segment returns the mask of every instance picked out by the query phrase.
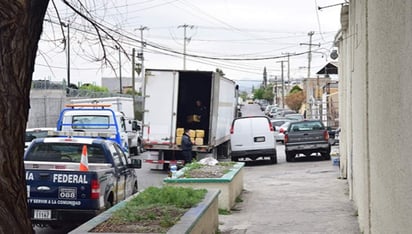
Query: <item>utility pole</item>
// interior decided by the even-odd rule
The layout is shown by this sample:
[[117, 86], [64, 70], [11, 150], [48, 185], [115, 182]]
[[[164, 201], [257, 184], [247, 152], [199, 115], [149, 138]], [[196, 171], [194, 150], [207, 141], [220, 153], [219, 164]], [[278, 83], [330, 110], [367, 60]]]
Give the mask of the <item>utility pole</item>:
[[316, 46], [320, 47], [320, 43], [316, 44], [312, 44], [312, 36], [314, 35], [314, 31], [310, 31], [308, 34], [309, 38], [309, 43], [300, 43], [300, 45], [307, 45], [309, 46], [308, 55], [308, 71], [307, 78], [310, 78], [311, 60], [312, 58], [312, 46]]
[[[300, 43], [300, 45], [307, 45], [309, 46], [308, 57], [308, 72], [307, 76], [308, 80], [307, 82], [309, 85], [311, 63], [312, 55], [312, 46], [316, 46], [320, 47], [320, 43], [318, 44], [312, 44], [312, 36], [314, 35], [314, 31], [310, 31], [308, 34], [309, 38], [309, 43]], [[310, 104], [309, 105], [309, 110], [307, 110], [308, 114], [307, 112], [309, 118], [312, 118], [312, 103], [308, 102], [311, 100], [312, 100], [313, 92], [311, 95], [307, 95], [306, 100], [307, 98], [306, 103]]]
[[135, 105], [136, 107], [135, 92], [135, 48], [133, 48], [132, 51], [132, 92], [133, 108], [133, 116], [135, 120], [136, 118], [136, 110]]
[[190, 41], [191, 37], [187, 38], [186, 34], [187, 30], [185, 30], [189, 27], [191, 29], [195, 28], [194, 27], [194, 25], [189, 25], [185, 24], [183, 25], [179, 25], [178, 28], [179, 28], [183, 27], [184, 29], [184, 36], [183, 53], [183, 70], [186, 70], [186, 43]]
[[141, 86], [142, 94], [142, 118], [141, 120], [143, 125], [141, 130], [143, 136], [144, 117], [145, 110], [145, 106], [146, 88], [145, 90], [146, 82], [145, 72], [144, 59], [144, 49], [145, 45], [143, 37], [143, 34], [144, 30], [148, 30], [150, 28], [143, 26], [142, 25], [139, 29], [140, 31], [141, 49], [140, 53], [138, 57], [140, 58], [141, 62], [141, 74], [142, 82]]
[[144, 58], [144, 50], [145, 44], [143, 38], [143, 32], [144, 30], [148, 30], [150, 28], [143, 26], [142, 26], [138, 29], [140, 30], [141, 44], [141, 50], [139, 55], [137, 56], [139, 57], [141, 61], [142, 75], [142, 83], [144, 82], [145, 76]]
[[121, 58], [121, 48], [117, 46], [115, 47], [118, 48], [119, 52], [119, 83], [120, 87], [119, 92], [121, 94], [123, 93], [122, 89], [123, 91], [122, 78], [122, 73]]
[[70, 85], [70, 25], [69, 27], [70, 22], [68, 21], [67, 23], [61, 22], [61, 24], [63, 27], [67, 27], [67, 87], [69, 91]]
[[117, 45], [115, 45], [115, 49], [119, 50], [119, 56], [118, 54], [119, 59], [118, 57], [119, 61], [119, 93], [122, 94], [122, 75], [121, 71], [122, 73], [121, 62], [121, 47]]
[[295, 52], [291, 53], [287, 52], [288, 53], [283, 53], [281, 54], [287, 55], [287, 60], [288, 66], [287, 70], [288, 69], [287, 73], [288, 79], [288, 91], [290, 88], [290, 57], [291, 55], [295, 55], [296, 54]]
[[284, 79], [284, 71], [283, 67], [284, 69], [283, 63], [288, 61], [282, 61], [284, 60], [278, 62], [282, 63], [281, 64], [281, 74], [282, 90], [282, 108], [286, 107], [285, 106], [285, 94]]

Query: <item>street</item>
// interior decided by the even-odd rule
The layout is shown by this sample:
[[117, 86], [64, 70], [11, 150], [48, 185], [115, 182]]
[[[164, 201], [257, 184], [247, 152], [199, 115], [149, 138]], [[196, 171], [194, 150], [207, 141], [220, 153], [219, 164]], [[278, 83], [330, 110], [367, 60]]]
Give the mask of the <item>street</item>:
[[[294, 219], [301, 219], [308, 227], [314, 222], [329, 223], [328, 230], [339, 230], [333, 227], [334, 216], [326, 217], [317, 212], [322, 212], [326, 214], [330, 211], [340, 210], [349, 222], [348, 226], [341, 227], [355, 231], [349, 233], [356, 233], [356, 218], [347, 216], [351, 211], [351, 206], [347, 204], [346, 190], [342, 189], [347, 181], [338, 179], [338, 166], [333, 166], [331, 160], [325, 161], [319, 157], [300, 158], [293, 163], [287, 163], [285, 159], [284, 146], [279, 142], [276, 147], [277, 151], [278, 163], [274, 165], [270, 164], [266, 161], [260, 161], [248, 162], [245, 167], [244, 192], [241, 196], [243, 201], [232, 215], [220, 215], [221, 230], [231, 233], [227, 230], [243, 229], [254, 230], [252, 233], [269, 232], [264, 222], [268, 222], [273, 227], [282, 227], [286, 233], [289, 228], [295, 228]], [[162, 186], [162, 179], [169, 175], [163, 170], [153, 170], [154, 164], [143, 163], [142, 168], [136, 170], [139, 180], [139, 191], [151, 186]], [[258, 115], [263, 115], [257, 104], [247, 104], [242, 108], [243, 116]], [[35, 227], [36, 233], [48, 234], [65, 233], [76, 227], [68, 227], [58, 230], [54, 230], [50, 228], [41, 228]], [[273, 217], [256, 217], [250, 213], [264, 209], [275, 213], [278, 218], [277, 222]], [[294, 209], [305, 209], [309, 212], [307, 217], [301, 217], [304, 212], [295, 217]], [[296, 196], [301, 193], [307, 193], [308, 198], [301, 200]], [[144, 152], [136, 158], [144, 159], [149, 156], [149, 152]], [[320, 224], [314, 231], [321, 232], [324, 227]], [[320, 196], [321, 206], [316, 201], [316, 196]], [[252, 199], [251, 195], [258, 196], [258, 200]], [[252, 222], [264, 223], [263, 227]], [[273, 212], [274, 206], [281, 210]], [[332, 151], [337, 151], [338, 147], [334, 146]], [[240, 219], [245, 219], [245, 223], [241, 224]], [[330, 175], [334, 176], [334, 180], [330, 180]], [[294, 231], [306, 231], [301, 228]], [[316, 217], [312, 217], [314, 213], [318, 213]], [[317, 194], [311, 198], [310, 194]], [[289, 196], [293, 200], [286, 200]], [[324, 211], [316, 211], [320, 208]], [[335, 199], [340, 199], [336, 203]], [[291, 205], [290, 209], [286, 205]], [[327, 187], [328, 191], [323, 189]]]

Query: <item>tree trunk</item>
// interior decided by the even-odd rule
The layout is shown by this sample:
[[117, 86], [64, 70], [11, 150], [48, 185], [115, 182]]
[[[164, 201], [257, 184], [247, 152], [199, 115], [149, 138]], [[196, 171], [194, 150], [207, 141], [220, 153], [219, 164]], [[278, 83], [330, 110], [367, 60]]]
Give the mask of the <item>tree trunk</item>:
[[29, 105], [29, 97], [32, 77], [38, 44], [42, 30], [43, 19], [48, 5], [49, 0], [0, 0], [0, 233], [34, 233], [31, 224], [27, 204], [27, 191], [26, 187], [23, 157], [24, 151], [24, 134], [28, 117]]

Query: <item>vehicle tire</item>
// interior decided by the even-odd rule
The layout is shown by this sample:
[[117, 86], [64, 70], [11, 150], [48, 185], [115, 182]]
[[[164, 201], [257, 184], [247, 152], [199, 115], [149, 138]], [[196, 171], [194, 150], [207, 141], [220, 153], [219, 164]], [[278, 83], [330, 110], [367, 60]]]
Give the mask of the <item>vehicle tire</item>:
[[133, 147], [129, 149], [130, 153], [130, 155], [137, 155], [137, 147]]
[[286, 152], [288, 151], [285, 152], [286, 156], [286, 160], [287, 162], [291, 162], [294, 161], [295, 155], [293, 152]]
[[138, 191], [138, 186], [137, 181], [136, 181], [133, 187], [132, 194], [136, 194]]
[[277, 157], [275, 154], [274, 156], [270, 158], [270, 163], [273, 164], [277, 164]]
[[110, 194], [108, 198], [106, 199], [105, 204], [105, 208], [106, 210], [112, 207], [113, 205], [113, 194]]
[[324, 159], [325, 160], [330, 160], [331, 159], [330, 152], [325, 152], [321, 153], [321, 155]]

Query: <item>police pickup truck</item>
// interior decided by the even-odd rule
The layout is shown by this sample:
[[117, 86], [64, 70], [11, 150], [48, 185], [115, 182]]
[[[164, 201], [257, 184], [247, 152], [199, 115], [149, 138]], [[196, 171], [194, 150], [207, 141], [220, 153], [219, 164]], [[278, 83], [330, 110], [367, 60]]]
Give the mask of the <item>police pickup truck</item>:
[[302, 154], [308, 157], [314, 153], [318, 154], [319, 152], [325, 160], [330, 160], [331, 145], [330, 145], [328, 132], [321, 121], [317, 120], [303, 120], [301, 121], [291, 122], [285, 133], [284, 140], [286, 159], [287, 162], [291, 162], [298, 156]]
[[111, 140], [83, 137], [72, 136], [68, 137], [50, 137], [35, 139], [25, 153], [24, 159], [26, 178], [28, 202], [32, 223], [40, 227], [44, 227], [48, 225], [54, 229], [68, 223], [82, 223], [93, 217], [117, 203], [125, 199], [138, 191], [138, 183], [135, 169], [141, 168], [141, 160], [131, 160], [118, 144]]

